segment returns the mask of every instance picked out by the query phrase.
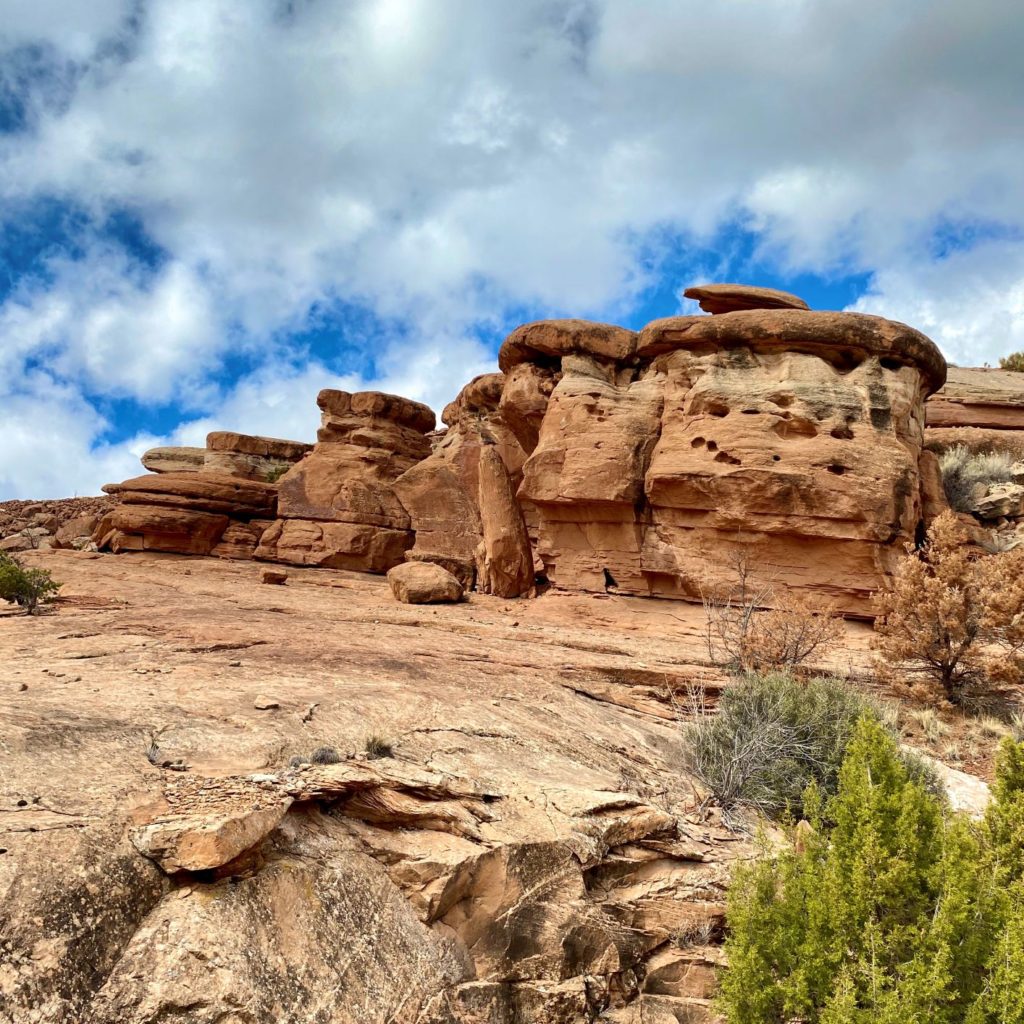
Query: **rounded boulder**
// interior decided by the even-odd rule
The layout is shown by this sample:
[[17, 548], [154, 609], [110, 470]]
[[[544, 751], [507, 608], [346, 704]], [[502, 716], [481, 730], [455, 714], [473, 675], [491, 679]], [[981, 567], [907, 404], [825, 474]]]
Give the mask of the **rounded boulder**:
[[387, 579], [393, 595], [398, 601], [409, 604], [454, 603], [462, 599], [464, 591], [463, 586], [456, 577], [439, 565], [430, 562], [410, 561], [396, 566], [388, 571]]

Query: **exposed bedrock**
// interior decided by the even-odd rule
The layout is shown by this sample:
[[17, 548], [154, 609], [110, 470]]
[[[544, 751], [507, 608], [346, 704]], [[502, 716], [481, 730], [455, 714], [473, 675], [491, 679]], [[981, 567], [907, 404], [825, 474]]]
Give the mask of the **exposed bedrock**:
[[695, 599], [730, 572], [741, 555], [780, 587], [796, 589], [849, 613], [868, 614], [867, 596], [881, 585], [921, 519], [919, 461], [923, 443], [923, 398], [943, 383], [944, 360], [929, 339], [908, 327], [876, 317], [779, 308], [657, 320], [637, 335], [618, 334], [610, 346], [608, 327], [577, 321], [528, 325], [513, 333], [502, 350], [501, 363], [518, 388], [502, 401], [506, 414], [533, 423], [545, 389], [551, 389], [518, 494], [539, 509], [538, 548], [549, 578], [556, 586]]

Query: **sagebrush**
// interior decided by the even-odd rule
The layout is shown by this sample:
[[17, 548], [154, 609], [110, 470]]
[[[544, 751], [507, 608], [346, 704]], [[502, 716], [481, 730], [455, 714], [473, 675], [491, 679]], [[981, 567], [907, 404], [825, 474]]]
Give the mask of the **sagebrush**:
[[960, 512], [970, 512], [974, 507], [977, 496], [993, 486], [1011, 481], [1013, 476], [1014, 459], [1009, 453], [995, 451], [973, 452], [964, 444], [956, 444], [945, 450], [939, 457], [939, 465], [946, 498], [953, 509]]

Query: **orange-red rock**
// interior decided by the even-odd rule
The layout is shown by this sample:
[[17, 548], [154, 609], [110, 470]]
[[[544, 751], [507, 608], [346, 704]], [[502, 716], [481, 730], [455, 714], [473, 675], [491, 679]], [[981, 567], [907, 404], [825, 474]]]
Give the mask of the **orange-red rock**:
[[721, 314], [740, 310], [785, 308], [808, 309], [806, 302], [797, 296], [780, 290], [736, 284], [712, 284], [687, 288], [683, 293], [686, 298], [698, 300], [701, 309], [712, 314]]
[[[538, 549], [551, 581], [557, 586], [696, 599], [728, 575], [738, 555], [745, 555], [779, 586], [805, 592], [854, 614], [869, 614], [868, 595], [883, 582], [922, 518], [918, 458], [922, 444], [924, 395], [942, 384], [945, 362], [929, 339], [903, 325], [864, 315], [771, 309], [655, 321], [640, 333], [629, 359], [610, 358], [599, 324], [592, 344], [580, 325], [558, 367], [534, 345], [535, 380], [547, 377], [552, 389], [519, 494], [536, 505], [540, 517]], [[503, 357], [507, 366], [523, 365], [523, 338], [513, 337]], [[532, 419], [541, 388], [522, 389]], [[508, 420], [516, 419], [513, 394], [502, 403]]]
[[466, 588], [511, 598], [532, 591], [534, 578], [532, 553], [523, 510], [515, 497], [525, 453], [502, 417], [499, 406], [503, 382], [502, 374], [489, 374], [473, 379], [443, 411], [450, 428], [429, 457], [413, 466], [394, 482], [394, 492], [408, 512], [416, 543], [407, 556], [411, 559], [438, 563], [454, 574]]

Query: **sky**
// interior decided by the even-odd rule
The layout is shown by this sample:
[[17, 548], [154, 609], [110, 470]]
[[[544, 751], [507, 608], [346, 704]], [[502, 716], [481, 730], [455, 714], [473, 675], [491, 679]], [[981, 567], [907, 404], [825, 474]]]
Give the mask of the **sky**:
[[737, 281], [794, 290], [816, 308], [861, 310], [902, 320], [932, 336], [952, 363], [977, 366], [1024, 347], [1024, 22], [1015, 0], [264, 0], [0, 0], [0, 499], [83, 495], [140, 472], [139, 454], [156, 444], [199, 444], [215, 428], [312, 441], [318, 422], [315, 394], [323, 387], [390, 390], [442, 408], [473, 375], [493, 370], [499, 342], [518, 322], [577, 315], [639, 328], [650, 319], [694, 310], [681, 291], [694, 282]]

